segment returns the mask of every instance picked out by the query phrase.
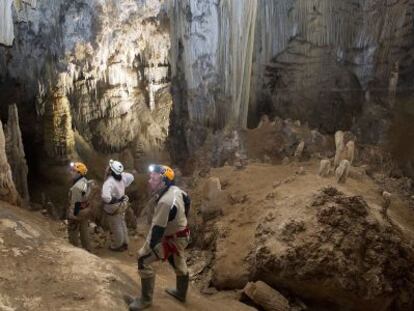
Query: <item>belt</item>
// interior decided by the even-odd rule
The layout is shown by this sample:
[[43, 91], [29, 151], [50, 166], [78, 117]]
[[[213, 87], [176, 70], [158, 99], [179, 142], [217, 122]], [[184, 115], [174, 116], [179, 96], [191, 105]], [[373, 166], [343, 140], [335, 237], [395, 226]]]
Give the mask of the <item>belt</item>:
[[163, 237], [166, 239], [170, 239], [182, 237], [186, 237], [190, 235], [190, 230], [187, 226], [185, 229], [178, 231], [175, 233], [171, 235], [165, 236]]
[[170, 241], [175, 238], [185, 237], [189, 236], [190, 232], [190, 230], [187, 226], [186, 228], [175, 233], [171, 235], [165, 236], [163, 237], [162, 244], [163, 249], [164, 253], [164, 257], [162, 258], [164, 261], [168, 259], [171, 255], [175, 255], [173, 254], [179, 255], [178, 249], [177, 248], [173, 241]]
[[87, 202], [81, 202], [80, 207], [80, 209], [84, 209], [88, 207], [89, 207], [89, 202], [85, 201]]
[[108, 212], [104, 209], [104, 211], [107, 215], [114, 216], [122, 212], [125, 212], [128, 206], [126, 204], [126, 208], [123, 209], [121, 208], [123, 203], [127, 204], [128, 203], [122, 200], [119, 201], [119, 202], [107, 204], [110, 205], [118, 205], [118, 208], [114, 211], [112, 213]]

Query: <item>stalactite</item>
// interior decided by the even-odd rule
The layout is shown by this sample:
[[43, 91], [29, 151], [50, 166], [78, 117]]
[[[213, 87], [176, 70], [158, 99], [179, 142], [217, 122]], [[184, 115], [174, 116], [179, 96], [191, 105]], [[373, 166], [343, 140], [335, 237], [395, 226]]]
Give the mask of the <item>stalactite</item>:
[[16, 104], [14, 104], [9, 106], [7, 127], [6, 128], [6, 146], [7, 156], [9, 160], [13, 175], [13, 179], [16, 187], [19, 193], [22, 198], [26, 203], [30, 200], [27, 181], [28, 169], [22, 139], [19, 122], [18, 110]]
[[7, 158], [5, 147], [5, 136], [3, 130], [3, 126], [0, 120], [0, 200], [2, 200], [10, 203], [16, 205], [20, 204], [20, 198], [13, 181], [11, 169], [9, 164]]
[[[9, 20], [16, 36], [14, 47], [7, 49], [0, 45], [0, 80], [11, 78], [17, 80], [28, 94], [21, 95], [29, 102], [36, 98], [36, 111], [42, 118], [51, 111], [49, 90], [58, 88], [61, 96], [69, 101], [73, 127], [90, 143], [97, 149], [117, 149], [128, 148], [139, 133], [137, 124], [151, 123], [161, 107], [171, 107], [171, 98], [162, 95], [170, 83], [169, 76], [169, 50], [170, 45], [168, 23], [165, 12], [166, 1], [138, 1], [122, 0], [118, 1], [14, 0], [10, 10], [14, 20]], [[168, 130], [169, 120], [163, 118], [160, 130], [153, 132], [162, 133], [158, 138], [142, 137], [146, 141], [158, 140], [155, 149], [165, 140], [164, 132]], [[137, 53], [142, 61], [142, 67], [136, 66], [136, 57]], [[63, 146], [54, 151], [60, 154], [66, 153]], [[150, 113], [138, 113], [145, 106]], [[112, 131], [104, 131], [105, 124], [111, 126]], [[116, 143], [112, 147], [101, 143]], [[0, 15], [0, 25], [5, 20]], [[131, 127], [127, 126], [124, 122], [131, 122]], [[4, 1], [0, 0], [0, 5], [4, 6]]]
[[389, 106], [392, 110], [395, 106], [396, 96], [398, 83], [399, 73], [399, 63], [398, 61], [394, 63], [394, 66], [390, 74], [390, 77], [388, 87], [388, 94]]
[[221, 75], [224, 76], [224, 96], [230, 98], [230, 115], [226, 116], [224, 123], [233, 123], [234, 126], [246, 127], [250, 89], [250, 84], [252, 60], [257, 10], [257, 1], [240, 1], [236, 2], [229, 0], [220, 2], [221, 10], [221, 23], [219, 45], [220, 62], [217, 68], [222, 71]]
[[4, 0], [0, 1], [0, 44], [3, 44], [7, 46], [11, 46], [13, 44], [14, 38], [14, 29], [12, 15], [12, 6], [13, 0]]
[[[222, 1], [218, 4], [214, 1], [180, 1], [176, 0], [170, 2], [169, 13], [171, 20], [171, 39], [172, 77], [176, 76], [181, 73], [185, 80], [177, 82], [186, 90], [186, 101], [190, 122], [196, 122], [204, 126], [211, 126], [220, 128], [228, 125], [245, 127], [247, 122], [248, 102], [249, 102], [251, 70], [257, 12], [257, 1]], [[177, 62], [183, 64], [180, 68], [176, 67]]]

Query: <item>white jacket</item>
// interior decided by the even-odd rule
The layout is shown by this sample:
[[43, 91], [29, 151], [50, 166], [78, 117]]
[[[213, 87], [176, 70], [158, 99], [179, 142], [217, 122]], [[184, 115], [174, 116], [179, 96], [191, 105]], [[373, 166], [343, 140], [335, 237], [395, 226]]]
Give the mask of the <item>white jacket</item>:
[[105, 204], [104, 209], [109, 213], [113, 213], [113, 208], [117, 208], [116, 204], [110, 204], [111, 200], [114, 198], [118, 200], [122, 198], [125, 194], [125, 190], [134, 180], [134, 176], [129, 173], [124, 172], [121, 174], [122, 178], [119, 182], [113, 176], [109, 176], [104, 183], [102, 187], [102, 191], [101, 196]]

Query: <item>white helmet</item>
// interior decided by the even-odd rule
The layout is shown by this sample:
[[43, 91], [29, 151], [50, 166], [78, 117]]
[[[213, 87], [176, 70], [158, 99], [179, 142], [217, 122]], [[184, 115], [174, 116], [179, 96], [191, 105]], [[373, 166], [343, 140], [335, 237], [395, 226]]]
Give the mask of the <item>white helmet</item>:
[[109, 162], [109, 165], [111, 169], [115, 174], [120, 175], [124, 170], [124, 166], [119, 162], [111, 159]]

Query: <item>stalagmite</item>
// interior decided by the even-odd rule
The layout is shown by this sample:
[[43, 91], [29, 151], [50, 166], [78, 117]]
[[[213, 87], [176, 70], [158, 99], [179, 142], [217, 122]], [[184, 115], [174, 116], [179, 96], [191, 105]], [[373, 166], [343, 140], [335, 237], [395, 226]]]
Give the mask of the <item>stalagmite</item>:
[[221, 205], [217, 203], [222, 190], [221, 185], [219, 178], [215, 177], [211, 177], [205, 182], [203, 190], [204, 198], [203, 202], [201, 206], [201, 211], [203, 220], [207, 220], [213, 218], [221, 213]]
[[336, 180], [339, 183], [345, 183], [349, 173], [350, 163], [348, 160], [342, 160], [339, 165], [335, 172]]
[[351, 166], [354, 160], [355, 152], [355, 145], [354, 141], [348, 141], [346, 145], [346, 159], [350, 162]]
[[344, 148], [345, 148], [344, 143], [344, 133], [341, 131], [337, 131], [335, 134], [335, 142], [336, 150], [334, 162], [334, 166], [335, 168], [338, 167], [339, 163], [341, 162], [341, 158]]
[[331, 168], [331, 163], [329, 159], [323, 159], [322, 161], [321, 159], [319, 171], [318, 175], [322, 177], [326, 177], [330, 174]]
[[261, 281], [255, 282], [250, 282], [245, 286], [244, 291], [245, 294], [256, 303], [261, 306], [264, 310], [269, 311], [286, 311], [291, 310], [288, 300], [277, 291], [265, 283]]
[[384, 200], [383, 200], [381, 213], [385, 219], [388, 219], [388, 213], [387, 213], [389, 208], [391, 204], [391, 202], [392, 194], [386, 191], [383, 191], [382, 196]]
[[267, 115], [263, 115], [260, 120], [259, 124], [258, 124], [257, 128], [260, 128], [266, 124], [268, 124], [270, 121], [268, 116]]
[[305, 142], [303, 141], [301, 141], [297, 147], [295, 152], [294, 156], [298, 161], [302, 156], [305, 145]]
[[20, 204], [20, 198], [13, 181], [12, 174], [10, 166], [8, 162], [5, 147], [5, 138], [1, 121], [0, 122], [0, 200], [6, 201], [12, 204], [16, 205]]
[[68, 156], [72, 154], [74, 150], [74, 133], [72, 129], [72, 119], [69, 100], [66, 96], [59, 91], [55, 91], [48, 100], [47, 107], [45, 114], [45, 127], [44, 131], [45, 143], [45, 147], [48, 155], [53, 157], [58, 160], [67, 160]]
[[12, 169], [13, 179], [15, 183], [17, 189], [20, 195], [24, 201], [28, 202], [30, 201], [27, 181], [28, 169], [23, 145], [22, 141], [22, 137], [19, 124], [19, 119], [17, 106], [14, 104], [9, 106], [9, 113], [5, 136], [6, 138], [6, 150], [10, 165]]

